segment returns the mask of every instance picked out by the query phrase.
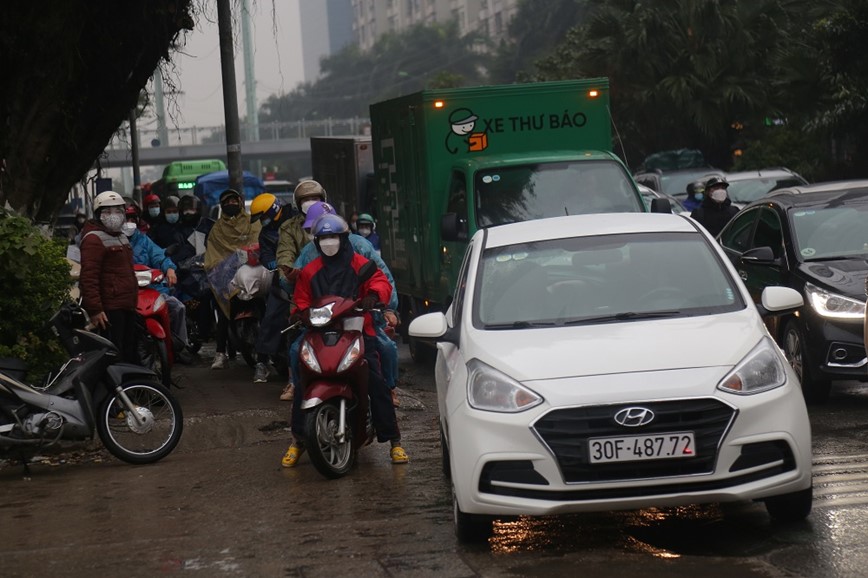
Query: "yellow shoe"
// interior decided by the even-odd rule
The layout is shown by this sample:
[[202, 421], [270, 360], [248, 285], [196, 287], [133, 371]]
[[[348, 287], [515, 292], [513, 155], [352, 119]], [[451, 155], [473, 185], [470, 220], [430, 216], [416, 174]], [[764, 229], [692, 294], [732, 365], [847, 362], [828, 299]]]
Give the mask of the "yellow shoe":
[[290, 468], [295, 466], [301, 456], [304, 452], [304, 448], [293, 444], [289, 446], [289, 447], [286, 453], [283, 457], [281, 461], [282, 466], [286, 468]]
[[393, 464], [404, 464], [409, 462], [409, 457], [402, 447], [398, 446], [391, 447], [390, 454], [391, 460]]

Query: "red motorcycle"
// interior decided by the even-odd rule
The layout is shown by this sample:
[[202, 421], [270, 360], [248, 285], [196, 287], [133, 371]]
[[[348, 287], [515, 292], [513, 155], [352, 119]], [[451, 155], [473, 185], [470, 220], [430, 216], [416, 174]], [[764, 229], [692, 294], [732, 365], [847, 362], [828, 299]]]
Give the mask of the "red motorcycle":
[[159, 376], [161, 383], [167, 387], [171, 386], [171, 369], [174, 363], [174, 344], [170, 324], [169, 311], [165, 296], [159, 291], [149, 285], [163, 282], [163, 273], [157, 269], [152, 269], [145, 265], [133, 265], [139, 288], [136, 308], [140, 327], [138, 349], [142, 364], [151, 369]]
[[359, 308], [360, 300], [333, 296], [325, 296], [315, 300], [310, 308], [298, 314], [307, 330], [300, 347], [300, 373], [304, 394], [301, 406], [305, 414], [305, 446], [316, 469], [325, 477], [334, 479], [346, 475], [353, 466], [358, 449], [372, 442], [375, 434], [371, 418], [368, 394], [368, 365], [364, 355], [364, 340], [363, 336], [364, 312]]

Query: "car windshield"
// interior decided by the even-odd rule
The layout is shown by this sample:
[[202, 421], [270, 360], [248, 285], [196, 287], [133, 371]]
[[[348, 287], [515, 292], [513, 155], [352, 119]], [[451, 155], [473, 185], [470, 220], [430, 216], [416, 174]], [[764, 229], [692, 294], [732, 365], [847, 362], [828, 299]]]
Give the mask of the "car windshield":
[[815, 260], [868, 255], [868, 201], [856, 204], [818, 206], [809, 208], [801, 207], [793, 208], [789, 212], [795, 239], [796, 250], [803, 260]]
[[547, 240], [488, 249], [483, 254], [474, 296], [474, 326], [491, 330], [540, 326], [590, 324], [639, 320], [652, 318], [708, 315], [737, 310], [745, 306], [738, 291], [724, 266], [702, 236], [697, 233], [637, 233]]
[[558, 216], [610, 212], [643, 212], [643, 207], [632, 180], [623, 167], [613, 161], [579, 161], [513, 166], [478, 171], [474, 178], [477, 195], [477, 223], [480, 228], [516, 222]]
[[787, 187], [802, 185], [804, 182], [798, 179], [790, 177], [768, 178], [757, 177], [750, 179], [731, 181], [727, 190], [728, 195], [732, 202], [737, 203], [746, 204], [762, 197], [775, 190]]
[[695, 171], [680, 171], [672, 173], [663, 173], [661, 177], [661, 188], [663, 193], [680, 198], [687, 196], [686, 188], [689, 183], [699, 180], [704, 181], [714, 175], [713, 169], [699, 169]]

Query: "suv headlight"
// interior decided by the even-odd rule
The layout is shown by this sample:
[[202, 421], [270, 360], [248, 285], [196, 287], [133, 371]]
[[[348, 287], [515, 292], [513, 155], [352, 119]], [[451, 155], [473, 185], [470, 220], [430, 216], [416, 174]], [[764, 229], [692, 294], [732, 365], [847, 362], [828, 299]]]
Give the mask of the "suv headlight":
[[834, 319], [855, 320], [861, 321], [864, 317], [866, 304], [856, 299], [840, 295], [833, 293], [809, 283], [806, 283], [805, 290], [811, 307], [821, 316]]
[[741, 395], [750, 395], [770, 390], [782, 386], [786, 382], [787, 374], [776, 345], [767, 335], [754, 347], [718, 385], [721, 390]]
[[542, 403], [544, 399], [537, 394], [506, 375], [487, 365], [477, 360], [471, 360], [468, 364], [468, 384], [467, 393], [468, 403], [475, 409], [494, 412], [515, 413], [524, 411]]

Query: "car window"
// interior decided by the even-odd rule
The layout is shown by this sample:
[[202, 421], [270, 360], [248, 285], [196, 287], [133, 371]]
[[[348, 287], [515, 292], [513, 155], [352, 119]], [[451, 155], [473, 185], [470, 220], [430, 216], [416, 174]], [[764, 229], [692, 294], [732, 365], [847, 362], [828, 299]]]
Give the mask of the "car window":
[[453, 171], [450, 179], [449, 190], [449, 197], [447, 205], [447, 213], [454, 213], [458, 215], [460, 221], [465, 227], [465, 232], [468, 219], [468, 213], [466, 195], [466, 185], [465, 174], [460, 171]]
[[713, 169], [702, 169], [694, 171], [680, 171], [669, 174], [664, 173], [661, 178], [661, 192], [670, 195], [678, 197], [687, 197], [686, 189], [688, 184], [695, 181], [700, 180], [704, 181], [716, 174]]
[[781, 258], [784, 254], [783, 232], [780, 219], [772, 209], [764, 208], [760, 210], [757, 222], [752, 247], [770, 247], [774, 254], [775, 258]]
[[652, 176], [637, 176], [635, 179], [637, 183], [648, 187], [656, 191], [658, 190], [659, 186], [656, 178]]
[[461, 317], [465, 299], [466, 287], [469, 265], [474, 246], [472, 242], [467, 247], [457, 280], [454, 292], [454, 297], [452, 305], [452, 327], [457, 326]]
[[669, 316], [693, 316], [714, 314], [743, 308], [744, 304], [727, 271], [700, 233], [651, 233], [568, 238], [527, 243], [489, 249], [483, 253], [474, 293], [474, 326], [486, 329], [542, 324], [554, 325], [622, 321], [618, 316], [627, 318], [661, 312]]
[[793, 177], [771, 178], [762, 178], [758, 177], [754, 179], [739, 180], [731, 182], [727, 190], [728, 195], [734, 203], [746, 204], [763, 197], [772, 191], [787, 187], [798, 186], [805, 183], [801, 180]]
[[857, 255], [868, 256], [868, 204], [834, 205], [794, 209], [790, 211], [790, 219], [794, 234], [794, 240], [797, 252], [804, 260], [833, 258]]
[[737, 215], [726, 227], [721, 233], [720, 238], [720, 242], [722, 246], [738, 253], [743, 253], [752, 247], [751, 242], [752, 234], [754, 225], [759, 213], [759, 210], [749, 210]]

